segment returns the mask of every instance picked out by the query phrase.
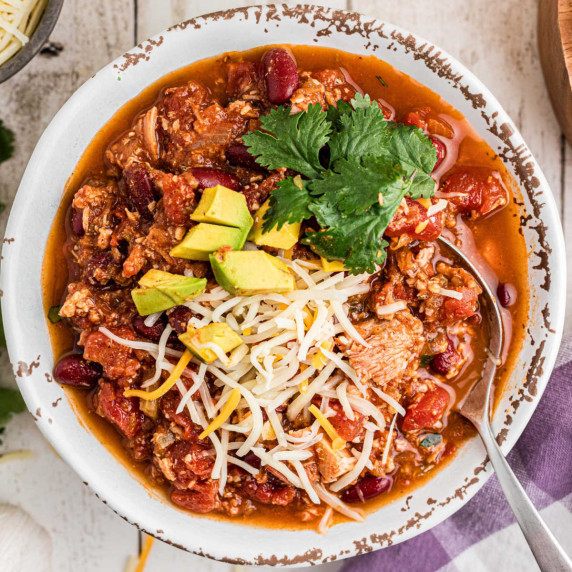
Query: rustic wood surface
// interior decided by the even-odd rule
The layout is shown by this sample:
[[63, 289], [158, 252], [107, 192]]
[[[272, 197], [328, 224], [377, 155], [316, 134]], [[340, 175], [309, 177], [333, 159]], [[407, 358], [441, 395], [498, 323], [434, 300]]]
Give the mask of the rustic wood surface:
[[[468, 2], [453, 0], [331, 0], [321, 0], [321, 4], [358, 11], [384, 19], [418, 34], [439, 45], [469, 67], [495, 94], [519, 128], [546, 175], [559, 207], [567, 238], [572, 237], [572, 200], [565, 194], [572, 180], [572, 148], [567, 145], [554, 115], [543, 80], [537, 48], [537, 0], [475, 0]], [[51, 40], [62, 44], [64, 49], [57, 57], [38, 56], [27, 68], [0, 87], [0, 118], [17, 133], [15, 157], [0, 167], [0, 201], [10, 205], [27, 162], [41, 133], [63, 103], [93, 73], [136, 43], [178, 21], [207, 12], [256, 3], [224, 0], [66, 0]], [[22, 414], [10, 423], [3, 437], [3, 450], [30, 449], [35, 452], [35, 459], [0, 465], [0, 501], [20, 505], [50, 532], [54, 546], [53, 569], [58, 571], [111, 572], [123, 570], [129, 556], [138, 552], [141, 541], [137, 531], [99, 502], [42, 438], [28, 414]], [[233, 566], [207, 561], [156, 541], [145, 569], [149, 572], [168, 571], [232, 572]], [[13, 379], [5, 354], [0, 359], [0, 384], [9, 385]], [[317, 568], [332, 572], [340, 566], [333, 564]], [[572, 321], [567, 319], [567, 330], [572, 333]], [[572, 300], [572, 290], [568, 295], [569, 307]], [[572, 256], [568, 253], [569, 269]], [[5, 224], [6, 213], [0, 223]]]
[[568, 142], [572, 144], [572, 0], [539, 0], [538, 32], [539, 54], [546, 83], [554, 111]]

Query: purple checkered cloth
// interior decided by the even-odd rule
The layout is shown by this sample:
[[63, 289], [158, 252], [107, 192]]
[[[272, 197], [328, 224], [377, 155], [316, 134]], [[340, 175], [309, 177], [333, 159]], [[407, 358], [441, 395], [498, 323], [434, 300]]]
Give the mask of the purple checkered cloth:
[[[485, 485], [464, 507], [438, 526], [408, 541], [352, 559], [343, 567], [342, 572], [379, 572], [401, 570], [409, 572], [501, 570], [505, 571], [538, 569], [494, 474]], [[555, 369], [545, 392], [530, 422], [508, 457], [508, 461], [534, 504], [567, 552], [572, 552], [572, 338], [563, 342]]]

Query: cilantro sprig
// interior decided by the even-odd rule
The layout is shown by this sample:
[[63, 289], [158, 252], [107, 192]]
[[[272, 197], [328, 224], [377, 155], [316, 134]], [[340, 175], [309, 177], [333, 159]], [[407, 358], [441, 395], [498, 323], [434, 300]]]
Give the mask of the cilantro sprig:
[[436, 161], [436, 152], [430, 140], [419, 128], [385, 120], [381, 108], [367, 96], [358, 93], [351, 102], [339, 101], [336, 107], [330, 106], [325, 113], [319, 105], [310, 105], [307, 111], [291, 114], [289, 107], [277, 107], [261, 118], [261, 129], [244, 135], [243, 141], [259, 164], [269, 169], [286, 168], [301, 174], [283, 179], [270, 194], [269, 207], [263, 219], [263, 231], [267, 232], [275, 227], [279, 229], [286, 223], [295, 223], [315, 217], [321, 228], [308, 231], [302, 241], [327, 260], [342, 260], [350, 273], [372, 272], [385, 260], [387, 243], [382, 236], [404, 197], [427, 198], [433, 194], [435, 184], [430, 175]]

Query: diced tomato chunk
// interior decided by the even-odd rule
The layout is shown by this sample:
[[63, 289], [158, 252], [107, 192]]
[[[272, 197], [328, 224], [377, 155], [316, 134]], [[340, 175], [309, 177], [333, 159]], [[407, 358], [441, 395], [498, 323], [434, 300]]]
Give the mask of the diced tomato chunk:
[[250, 477], [242, 484], [242, 490], [247, 496], [264, 504], [269, 504], [285, 506], [292, 502], [297, 496], [296, 490], [290, 486], [286, 486], [276, 485], [268, 481], [264, 483], [258, 483], [254, 478]]
[[97, 414], [105, 418], [115, 425], [127, 438], [132, 439], [139, 433], [145, 415], [139, 410], [137, 400], [133, 398], [128, 398], [123, 395], [123, 389], [112, 383], [106, 382], [100, 382], [100, 387], [94, 398], [94, 404]]
[[403, 123], [409, 125], [415, 126], [423, 130], [426, 134], [437, 135], [450, 139], [454, 137], [454, 131], [450, 124], [445, 119], [440, 116], [429, 107], [423, 107], [409, 112]]
[[[180, 402], [180, 398], [177, 392], [173, 391], [170, 391], [161, 398], [160, 405], [161, 410], [166, 419], [175, 423], [184, 429], [184, 432], [183, 436], [185, 440], [192, 443], [199, 442], [199, 436], [202, 432], [202, 428], [194, 424], [185, 410], [178, 413], [176, 411]], [[205, 438], [202, 442], [206, 443], [209, 438]]]
[[220, 500], [218, 494], [218, 481], [207, 481], [205, 482], [197, 482], [191, 490], [173, 490], [171, 494], [171, 499], [173, 503], [186, 509], [199, 513], [207, 513], [217, 509], [220, 505]]
[[175, 226], [185, 226], [189, 227], [191, 224], [190, 215], [194, 210], [197, 204], [195, 190], [197, 187], [197, 183], [191, 175], [187, 172], [180, 175], [175, 175], [158, 171], [153, 171], [153, 180], [157, 188], [162, 192], [163, 200], [163, 207], [167, 218], [170, 223]]
[[436, 388], [426, 393], [419, 401], [408, 408], [402, 426], [402, 430], [406, 432], [426, 428], [432, 428], [436, 422], [440, 420], [449, 402], [449, 393], [444, 389], [440, 387]]
[[412, 125], [422, 129], [423, 131], [427, 131], [428, 124], [427, 123], [427, 115], [432, 110], [428, 107], [427, 107], [409, 112], [406, 117], [403, 123], [407, 125]]
[[[395, 237], [406, 234], [415, 239], [429, 241], [433, 241], [440, 235], [443, 228], [442, 217], [442, 212], [437, 213], [428, 218], [427, 213], [427, 209], [417, 201], [406, 197], [407, 209], [400, 207], [389, 224], [385, 232], [386, 236]], [[436, 203], [436, 200], [431, 201]]]
[[430, 138], [436, 150], [437, 156], [436, 162], [433, 168], [433, 172], [438, 168], [445, 158], [447, 153], [447, 149], [444, 143], [438, 138], [432, 135]]
[[227, 80], [226, 89], [227, 95], [237, 98], [246, 93], [256, 88], [262, 76], [261, 64], [249, 61], [229, 63], [227, 69]]
[[337, 413], [328, 419], [340, 437], [346, 441], [351, 441], [357, 437], [362, 431], [365, 419], [364, 415], [354, 410], [354, 420], [350, 420], [345, 414], [341, 405], [338, 400], [330, 400], [329, 406]]
[[458, 292], [462, 295], [462, 299], [458, 300], [450, 297], [445, 297], [444, 301], [439, 311], [439, 322], [443, 325], [451, 325], [474, 315], [478, 308], [477, 304], [478, 300], [478, 294], [474, 289], [466, 287], [454, 288]]
[[169, 459], [172, 472], [175, 477], [175, 486], [186, 488], [198, 479], [204, 479], [210, 477], [214, 463], [213, 457], [207, 453], [207, 449], [197, 444], [193, 444], [186, 441], [178, 441], [168, 447], [165, 454], [165, 458]]
[[475, 216], [483, 216], [502, 206], [506, 205], [508, 201], [508, 194], [501, 181], [494, 172], [487, 168], [466, 166], [459, 168], [448, 177], [440, 188], [441, 192], [455, 194], [448, 199], [457, 209], [461, 213], [471, 213]]
[[[115, 342], [101, 332], [96, 331], [89, 334], [85, 340], [84, 349], [84, 358], [101, 364], [103, 368], [105, 377], [111, 380], [116, 381], [123, 385], [128, 385], [137, 378], [140, 368], [140, 362], [135, 356], [134, 350], [130, 348]], [[136, 336], [131, 328], [126, 326], [109, 328], [111, 332], [120, 337], [130, 340], [135, 340]]]

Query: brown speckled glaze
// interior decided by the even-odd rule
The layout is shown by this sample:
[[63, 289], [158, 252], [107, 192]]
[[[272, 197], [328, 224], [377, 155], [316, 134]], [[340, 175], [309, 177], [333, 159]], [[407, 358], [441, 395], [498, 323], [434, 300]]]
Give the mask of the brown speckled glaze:
[[36, 359], [37, 360], [32, 361], [28, 364], [22, 361], [19, 361], [15, 373], [16, 377], [22, 378], [23, 377], [27, 377], [31, 375], [34, 369], [40, 367], [40, 360], [41, 356], [39, 354]]
[[[480, 113], [496, 142], [498, 154], [516, 175], [521, 188], [526, 194], [531, 214], [525, 214], [523, 202], [517, 201], [522, 213], [521, 226], [536, 234], [536, 246], [532, 254], [537, 260], [534, 268], [544, 273], [544, 280], [540, 287], [548, 292], [551, 285], [549, 258], [552, 250], [546, 239], [547, 228], [540, 220], [542, 205], [540, 194], [541, 183], [535, 170], [535, 163], [525, 145], [515, 146], [511, 138], [515, 131], [511, 123], [499, 120], [498, 113], [488, 114], [487, 96], [471, 89], [472, 82], [456, 71], [458, 67], [438, 47], [372, 18], [354, 13], [320, 7], [275, 5], [277, 6], [257, 6], [224, 11], [189, 20], [172, 27], [165, 34], [144, 42], [120, 58], [113, 66], [118, 80], [133, 67], [152, 60], [154, 50], [162, 45], [167, 34], [181, 32], [187, 29], [198, 30], [216, 21], [247, 21], [252, 19], [268, 33], [268, 44], [273, 42], [272, 32], [282, 22], [296, 23], [312, 29], [314, 44], [337, 33], [363, 39], [363, 48], [369, 52], [383, 58], [383, 50], [403, 50], [425, 66], [431, 72], [460, 92], [475, 111]], [[354, 541], [354, 550], [343, 549], [336, 553], [327, 554], [320, 548], [309, 549], [299, 554], [264, 556], [260, 555], [249, 560], [221, 558], [225, 561], [243, 565], [297, 566], [329, 562], [355, 554], [361, 554], [399, 542], [406, 531], [420, 529], [423, 523], [438, 510], [455, 500], [466, 499], [482, 482], [487, 470], [488, 459], [483, 454], [483, 460], [475, 468], [472, 476], [465, 478], [465, 483], [444, 499], [426, 498], [427, 511], [415, 510], [409, 506], [413, 495], [395, 501], [407, 518], [405, 524], [397, 529], [381, 531]], [[533, 339], [529, 334], [529, 342], [536, 349], [525, 376], [519, 385], [518, 395], [512, 397], [504, 419], [497, 429], [499, 443], [503, 443], [509, 434], [514, 416], [522, 403], [538, 399], [538, 380], [544, 373], [546, 339]], [[546, 306], [534, 309], [543, 319], [543, 335], [547, 337], [555, 332], [551, 325], [550, 308]], [[28, 376], [39, 366], [39, 357], [30, 363], [18, 362], [16, 374], [19, 378]], [[141, 530], [171, 544], [163, 529], [152, 530], [145, 529], [134, 522]], [[214, 556], [196, 548], [195, 553], [210, 558]], [[47, 383], [52, 381], [51, 375], [45, 372]], [[418, 490], [414, 496], [422, 495], [424, 491]], [[130, 522], [123, 514], [118, 515]]]

